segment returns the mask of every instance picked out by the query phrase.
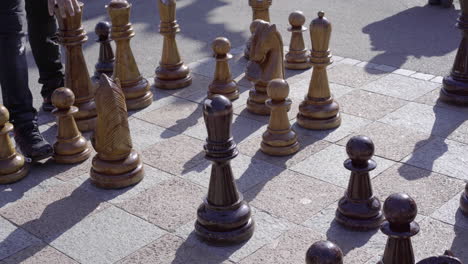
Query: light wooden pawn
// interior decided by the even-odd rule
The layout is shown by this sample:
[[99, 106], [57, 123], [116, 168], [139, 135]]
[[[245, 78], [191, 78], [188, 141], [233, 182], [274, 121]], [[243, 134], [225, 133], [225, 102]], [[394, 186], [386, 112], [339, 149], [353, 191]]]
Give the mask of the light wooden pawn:
[[214, 77], [213, 81], [209, 84], [208, 98], [212, 98], [214, 95], [218, 94], [223, 95], [232, 101], [239, 98], [239, 92], [237, 84], [232, 78], [232, 76], [229, 65], [229, 60], [233, 57], [229, 52], [231, 48], [231, 45], [228, 39], [223, 37], [217, 37], [212, 43], [212, 48], [215, 55], [216, 61], [216, 65], [215, 70]]
[[304, 14], [300, 11], [295, 11], [290, 14], [289, 18], [289, 22], [291, 26], [287, 30], [291, 32], [291, 38], [289, 48], [289, 50], [285, 56], [285, 68], [295, 70], [302, 70], [311, 68], [312, 66], [309, 61], [308, 56], [308, 52], [305, 46], [303, 35], [303, 32], [307, 30], [307, 27], [304, 27], [305, 19], [306, 21]]

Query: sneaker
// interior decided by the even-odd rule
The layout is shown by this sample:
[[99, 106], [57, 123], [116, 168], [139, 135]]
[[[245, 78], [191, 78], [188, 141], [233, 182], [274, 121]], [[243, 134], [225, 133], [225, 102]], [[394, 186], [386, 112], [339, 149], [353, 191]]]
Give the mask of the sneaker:
[[17, 145], [20, 149], [23, 155], [29, 158], [34, 162], [42, 160], [51, 157], [53, 154], [53, 149], [51, 145], [45, 140], [39, 131], [36, 123], [28, 123], [14, 128], [14, 137]]

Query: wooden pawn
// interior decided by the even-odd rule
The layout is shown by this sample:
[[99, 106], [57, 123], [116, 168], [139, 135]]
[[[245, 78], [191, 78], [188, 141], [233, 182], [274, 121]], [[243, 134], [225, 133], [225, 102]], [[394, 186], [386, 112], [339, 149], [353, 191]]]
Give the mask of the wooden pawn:
[[96, 24], [95, 29], [95, 34], [99, 37], [96, 41], [100, 45], [98, 61], [95, 65], [95, 72], [93, 77], [91, 78], [96, 88], [100, 80], [99, 79], [100, 75], [103, 73], [110, 77], [112, 76], [114, 68], [115, 56], [111, 44], [110, 34], [111, 28], [111, 24], [106, 21], [101, 21]]
[[239, 98], [239, 92], [237, 84], [232, 78], [232, 76], [229, 65], [229, 60], [233, 57], [229, 52], [231, 48], [231, 45], [228, 39], [223, 37], [217, 37], [212, 43], [212, 48], [215, 55], [216, 63], [214, 76], [213, 80], [210, 84], [208, 90], [208, 98], [212, 98], [216, 94], [224, 95], [225, 96], [232, 101]]
[[341, 249], [335, 244], [329, 241], [319, 241], [310, 246], [306, 253], [306, 264], [343, 264], [343, 253]]
[[307, 30], [307, 27], [304, 27], [305, 19], [304, 14], [300, 11], [295, 11], [290, 14], [289, 18], [289, 22], [291, 26], [287, 29], [291, 34], [291, 38], [289, 48], [289, 50], [285, 56], [285, 68], [293, 70], [302, 70], [311, 68], [312, 66], [309, 61], [308, 56], [308, 52], [305, 46], [303, 35], [303, 32]]

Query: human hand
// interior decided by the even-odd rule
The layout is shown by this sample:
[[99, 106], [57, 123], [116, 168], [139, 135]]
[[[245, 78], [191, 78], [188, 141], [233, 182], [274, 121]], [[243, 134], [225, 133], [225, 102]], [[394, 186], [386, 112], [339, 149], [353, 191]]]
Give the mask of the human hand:
[[48, 0], [48, 7], [49, 13], [52, 17], [54, 14], [54, 9], [56, 4], [62, 17], [62, 18], [66, 18], [68, 12], [68, 15], [73, 16], [75, 15], [75, 11], [78, 12], [80, 11], [80, 7], [78, 3], [78, 0]]

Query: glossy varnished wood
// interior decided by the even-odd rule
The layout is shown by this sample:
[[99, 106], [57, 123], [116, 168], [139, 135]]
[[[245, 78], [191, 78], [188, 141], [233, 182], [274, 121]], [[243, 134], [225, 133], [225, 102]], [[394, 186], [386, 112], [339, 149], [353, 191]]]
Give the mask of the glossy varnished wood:
[[285, 68], [293, 70], [301, 70], [308, 69], [312, 67], [309, 60], [309, 55], [304, 43], [303, 32], [307, 30], [305, 26], [304, 28], [305, 18], [304, 14], [300, 11], [295, 11], [290, 14], [289, 18], [289, 22], [291, 26], [287, 29], [291, 34], [291, 38], [290, 42], [289, 49], [285, 56]]
[[239, 92], [237, 84], [232, 78], [232, 76], [229, 65], [229, 60], [233, 57], [229, 52], [231, 48], [231, 45], [228, 39], [223, 37], [217, 37], [212, 43], [212, 48], [216, 60], [216, 64], [215, 69], [213, 80], [210, 84], [208, 88], [208, 98], [212, 98], [215, 94], [219, 94], [225, 96], [232, 101], [239, 98]]
[[307, 251], [305, 259], [306, 264], [343, 264], [344, 255], [341, 249], [335, 244], [329, 241], [319, 241], [311, 245]]
[[99, 50], [99, 54], [98, 61], [95, 65], [95, 71], [93, 76], [91, 79], [96, 88], [100, 80], [99, 79], [100, 75], [104, 73], [109, 77], [113, 75], [115, 59], [114, 53], [111, 44], [110, 34], [111, 28], [111, 24], [106, 21], [101, 21], [96, 24], [95, 29], [95, 33], [98, 37], [97, 41], [100, 47]]
[[[258, 19], [263, 20], [267, 22], [271, 22], [270, 21], [269, 9], [272, 4], [272, 0], [249, 0], [249, 5], [252, 9], [252, 22]], [[255, 28], [251, 26], [250, 29], [251, 35], [249, 39], [247, 40], [246, 45], [244, 52], [244, 57], [247, 59], [251, 58], [250, 57], [250, 49], [252, 38], [253, 33], [254, 35]]]

